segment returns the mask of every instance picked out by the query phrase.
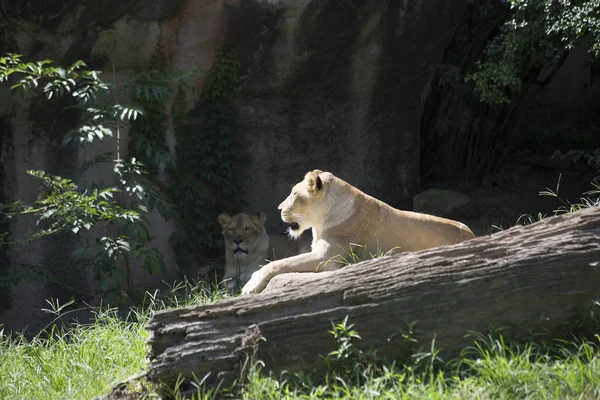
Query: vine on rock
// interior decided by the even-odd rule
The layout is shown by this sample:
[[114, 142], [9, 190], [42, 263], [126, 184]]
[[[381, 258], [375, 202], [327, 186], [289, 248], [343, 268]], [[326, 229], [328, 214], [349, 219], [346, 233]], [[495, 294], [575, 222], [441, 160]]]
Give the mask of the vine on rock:
[[218, 52], [217, 59], [208, 76], [199, 102], [195, 108], [186, 115], [183, 113], [184, 101], [182, 95], [178, 96], [173, 106], [172, 113], [177, 140], [177, 168], [172, 174], [175, 181], [171, 188], [171, 198], [176, 207], [176, 213], [179, 224], [178, 232], [172, 237], [172, 242], [176, 249], [180, 265], [203, 264], [222, 255], [222, 241], [216, 215], [223, 211], [236, 209], [240, 200], [244, 154], [243, 138], [238, 119], [238, 114], [229, 98], [239, 85], [238, 70], [239, 64], [235, 50], [223, 49]]

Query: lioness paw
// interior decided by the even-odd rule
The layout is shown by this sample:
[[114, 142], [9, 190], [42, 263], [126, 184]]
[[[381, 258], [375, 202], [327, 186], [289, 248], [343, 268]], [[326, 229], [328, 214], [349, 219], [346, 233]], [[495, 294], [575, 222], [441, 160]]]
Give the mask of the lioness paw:
[[241, 293], [243, 294], [256, 293], [260, 293], [266, 286], [269, 281], [261, 276], [260, 271], [253, 273], [251, 278], [242, 289]]

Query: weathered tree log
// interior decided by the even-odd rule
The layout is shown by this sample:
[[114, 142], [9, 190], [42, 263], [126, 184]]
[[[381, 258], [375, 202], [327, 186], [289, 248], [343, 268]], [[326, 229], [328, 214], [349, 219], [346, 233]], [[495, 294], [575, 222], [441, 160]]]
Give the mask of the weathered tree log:
[[361, 348], [377, 347], [382, 355], [392, 359], [406, 352], [405, 345], [393, 339], [409, 322], [417, 321], [417, 340], [426, 347], [435, 336], [437, 347], [449, 355], [471, 343], [473, 338], [464, 336], [470, 331], [486, 332], [491, 327], [512, 327], [512, 334], [519, 338], [539, 327], [540, 317], [544, 316], [544, 330], [548, 333], [577, 316], [577, 307], [592, 306], [592, 300], [600, 298], [600, 208], [546, 219], [528, 227], [516, 227], [491, 236], [478, 238], [455, 245], [363, 262], [331, 273], [305, 274], [299, 283], [285, 276], [276, 277], [269, 286], [281, 287], [256, 295], [245, 295], [210, 305], [160, 312], [149, 322], [150, 366], [148, 376], [150, 380], [171, 381], [181, 374], [185, 379], [195, 373], [199, 378], [210, 372], [209, 383], [224, 379], [228, 381], [238, 376], [245, 352], [255, 345], [257, 358], [265, 362], [267, 369], [275, 372], [300, 370], [311, 366], [319, 358], [337, 347], [330, 333], [331, 322], [339, 322], [347, 315], [363, 339], [356, 344]]

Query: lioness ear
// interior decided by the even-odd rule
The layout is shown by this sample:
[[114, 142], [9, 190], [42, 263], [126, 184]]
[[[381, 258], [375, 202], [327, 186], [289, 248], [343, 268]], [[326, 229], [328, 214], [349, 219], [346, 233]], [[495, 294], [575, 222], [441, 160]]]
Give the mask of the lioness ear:
[[224, 227], [230, 222], [231, 218], [231, 216], [225, 213], [223, 213], [218, 216], [218, 221], [222, 227]]
[[314, 172], [320, 170], [316, 170], [310, 172], [306, 174], [305, 178], [307, 181], [307, 190], [311, 193], [313, 193], [322, 189], [323, 185], [323, 183], [321, 179], [318, 174]]
[[262, 226], [263, 226], [267, 219], [266, 215], [262, 212], [260, 212], [254, 217], [257, 222]]

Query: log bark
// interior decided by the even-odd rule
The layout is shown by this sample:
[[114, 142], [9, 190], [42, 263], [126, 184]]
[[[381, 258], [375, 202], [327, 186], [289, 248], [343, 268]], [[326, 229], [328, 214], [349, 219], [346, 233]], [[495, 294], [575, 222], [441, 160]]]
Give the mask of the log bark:
[[339, 322], [347, 315], [363, 339], [355, 344], [361, 349], [378, 348], [380, 353], [391, 360], [401, 356], [406, 352], [406, 345], [395, 339], [408, 323], [417, 321], [417, 341], [426, 348], [435, 336], [436, 347], [448, 356], [473, 342], [473, 338], [464, 336], [470, 331], [487, 332], [490, 327], [510, 327], [513, 337], [522, 337], [538, 329], [542, 315], [544, 331], [551, 335], [561, 326], [577, 317], [577, 307], [587, 307], [600, 297], [600, 209], [592, 209], [551, 218], [526, 227], [515, 227], [491, 236], [478, 238], [455, 245], [367, 261], [332, 272], [303, 275], [299, 282], [291, 275], [276, 277], [262, 294], [246, 295], [209, 305], [158, 312], [149, 323], [150, 367], [147, 378], [156, 381], [173, 381], [178, 375], [203, 377], [210, 372], [209, 383], [237, 378], [247, 351], [256, 348], [256, 357], [265, 363], [265, 368], [276, 373], [310, 368], [322, 356], [335, 349], [337, 345], [329, 331], [333, 322]]

